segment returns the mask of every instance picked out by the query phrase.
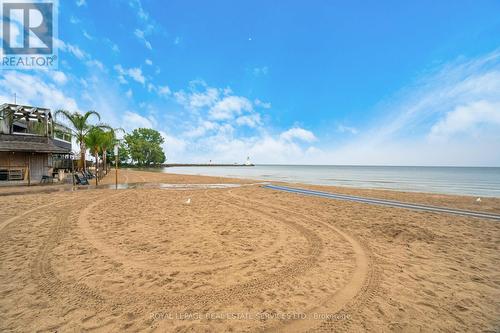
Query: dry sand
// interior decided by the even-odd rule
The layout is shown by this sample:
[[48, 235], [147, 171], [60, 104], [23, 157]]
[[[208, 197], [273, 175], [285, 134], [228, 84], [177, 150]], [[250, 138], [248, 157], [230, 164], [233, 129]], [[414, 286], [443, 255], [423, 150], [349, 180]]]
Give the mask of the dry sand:
[[[249, 332], [260, 331], [296, 332], [311, 331], [344, 332], [458, 332], [500, 331], [500, 224], [494, 221], [331, 200], [273, 191], [241, 180], [132, 171], [121, 171], [120, 183], [150, 182], [203, 184], [240, 183], [242, 187], [219, 189], [162, 189], [92, 190], [0, 196], [0, 332], [63, 332], [86, 331], [109, 332], [135, 331], [160, 332]], [[494, 212], [500, 211], [499, 199], [486, 199], [477, 205], [475, 198], [339, 188], [313, 187], [338, 192]], [[113, 184], [115, 177], [112, 173], [103, 183]]]

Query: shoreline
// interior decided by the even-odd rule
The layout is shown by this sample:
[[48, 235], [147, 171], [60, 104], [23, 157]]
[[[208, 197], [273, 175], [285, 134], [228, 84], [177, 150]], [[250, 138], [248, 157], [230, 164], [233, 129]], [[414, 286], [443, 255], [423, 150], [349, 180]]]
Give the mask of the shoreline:
[[255, 168], [242, 168], [223, 167], [219, 168], [195, 167], [153, 168], [152, 172], [170, 172], [188, 175], [225, 176], [244, 179], [249, 178], [264, 181], [276, 181], [314, 185], [337, 186], [356, 188], [380, 189], [410, 192], [417, 192], [484, 197], [500, 198], [500, 168], [487, 168], [465, 167], [460, 168], [440, 167], [379, 167], [357, 166], [353, 167], [339, 166], [306, 166], [256, 165]]
[[[453, 208], [492, 213], [500, 213], [500, 197], [481, 197], [481, 202], [477, 203], [477, 197], [469, 195], [450, 194], [375, 188], [367, 188], [346, 186], [324, 185], [311, 184], [298, 182], [288, 182], [269, 180], [223, 176], [192, 175], [172, 172], [141, 170], [135, 168], [119, 169], [119, 184], [134, 183], [170, 183], [174, 184], [199, 182], [200, 184], [215, 183], [233, 183], [238, 184], [261, 183], [267, 183], [311, 190], [325, 191], [337, 194], [361, 196], [367, 198], [402, 201], [408, 203], [434, 205], [449, 208]], [[45, 185], [21, 186], [17, 185], [7, 186], [0, 186], [0, 196], [21, 194], [50, 193], [73, 190], [71, 184], [49, 184]], [[108, 185], [110, 190], [114, 190], [114, 171], [112, 170], [99, 184], [99, 190]], [[145, 177], [135, 176], [133, 178], [123, 177], [122, 172], [129, 172], [143, 174], [153, 181], [147, 182]], [[96, 186], [92, 183], [88, 186], [79, 186], [77, 190], [94, 190]], [[157, 175], [167, 175], [162, 177]]]
[[[189, 175], [180, 173], [152, 171], [129, 169], [131, 171], [149, 173], [153, 175], [161, 174], [181, 177], [184, 179], [191, 177], [198, 180], [212, 180], [216, 182], [232, 182], [236, 183], [241, 182], [247, 183], [266, 182], [287, 186], [291, 185], [295, 187], [309, 189], [317, 190], [349, 195], [357, 195], [371, 198], [393, 200], [398, 200], [413, 203], [429, 204], [451, 208], [457, 208], [483, 211], [487, 212], [500, 213], [500, 197], [481, 197], [481, 202], [477, 203], [476, 196], [452, 194], [446, 194], [386, 189], [361, 188], [345, 186], [319, 185], [295, 182], [272, 181], [253, 178], [237, 178], [222, 176]], [[154, 179], [161, 180], [163, 177], [154, 177]], [[171, 179], [166, 176], [166, 180]], [[112, 184], [108, 181], [107, 184]]]

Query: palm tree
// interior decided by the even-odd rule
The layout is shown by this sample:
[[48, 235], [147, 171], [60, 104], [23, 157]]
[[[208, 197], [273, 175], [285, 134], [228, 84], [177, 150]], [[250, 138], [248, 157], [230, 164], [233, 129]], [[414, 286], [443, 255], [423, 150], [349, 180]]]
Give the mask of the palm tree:
[[96, 116], [99, 121], [101, 120], [100, 114], [95, 111], [88, 111], [82, 115], [81, 113], [77, 112], [70, 112], [62, 109], [55, 112], [55, 116], [61, 115], [70, 123], [73, 128], [71, 130], [77, 142], [80, 146], [80, 162], [84, 171], [86, 168], [85, 158], [86, 148], [86, 138], [93, 128], [97, 127], [103, 129], [110, 128], [109, 126], [101, 124], [95, 125], [89, 124], [88, 119], [92, 116]]
[[98, 181], [99, 175], [98, 170], [99, 152], [102, 148], [103, 144], [106, 139], [106, 133], [101, 128], [97, 127], [93, 127], [90, 131], [88, 131], [85, 137], [85, 145], [89, 148], [90, 152], [95, 158], [96, 174], [95, 178], [96, 182], [96, 186], [98, 185]]
[[103, 163], [105, 172], [107, 173], [107, 150], [110, 148], [115, 146], [119, 142], [117, 138], [116, 137], [116, 132], [119, 131], [125, 132], [122, 128], [118, 128], [114, 129], [113, 128], [109, 128], [109, 130], [103, 133], [102, 150], [101, 152], [102, 154]]

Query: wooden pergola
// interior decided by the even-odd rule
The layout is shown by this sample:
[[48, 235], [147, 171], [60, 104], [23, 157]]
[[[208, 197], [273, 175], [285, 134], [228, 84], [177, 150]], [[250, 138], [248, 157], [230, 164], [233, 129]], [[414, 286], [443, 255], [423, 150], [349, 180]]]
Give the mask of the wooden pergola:
[[[42, 123], [43, 125], [44, 133], [37, 133], [46, 136], [51, 136], [53, 132], [53, 125], [54, 127], [52, 116], [50, 109], [38, 107], [10, 104], [6, 103], [1, 105], [0, 106], [0, 124], [3, 124], [4, 128], [0, 128], [0, 133], [9, 134], [13, 134], [15, 126], [23, 127], [23, 125], [29, 126], [30, 122]], [[26, 121], [25, 125], [22, 121]]]

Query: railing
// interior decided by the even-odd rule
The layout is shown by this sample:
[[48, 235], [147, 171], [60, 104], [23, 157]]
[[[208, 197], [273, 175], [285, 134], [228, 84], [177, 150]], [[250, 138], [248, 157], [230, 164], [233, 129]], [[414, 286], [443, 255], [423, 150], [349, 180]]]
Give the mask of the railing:
[[28, 172], [28, 168], [25, 166], [10, 166], [6, 167], [4, 166], [0, 166], [0, 181], [22, 181], [26, 179]]
[[52, 166], [55, 169], [65, 169], [70, 170], [74, 167], [72, 166], [73, 160], [69, 159], [53, 159]]

